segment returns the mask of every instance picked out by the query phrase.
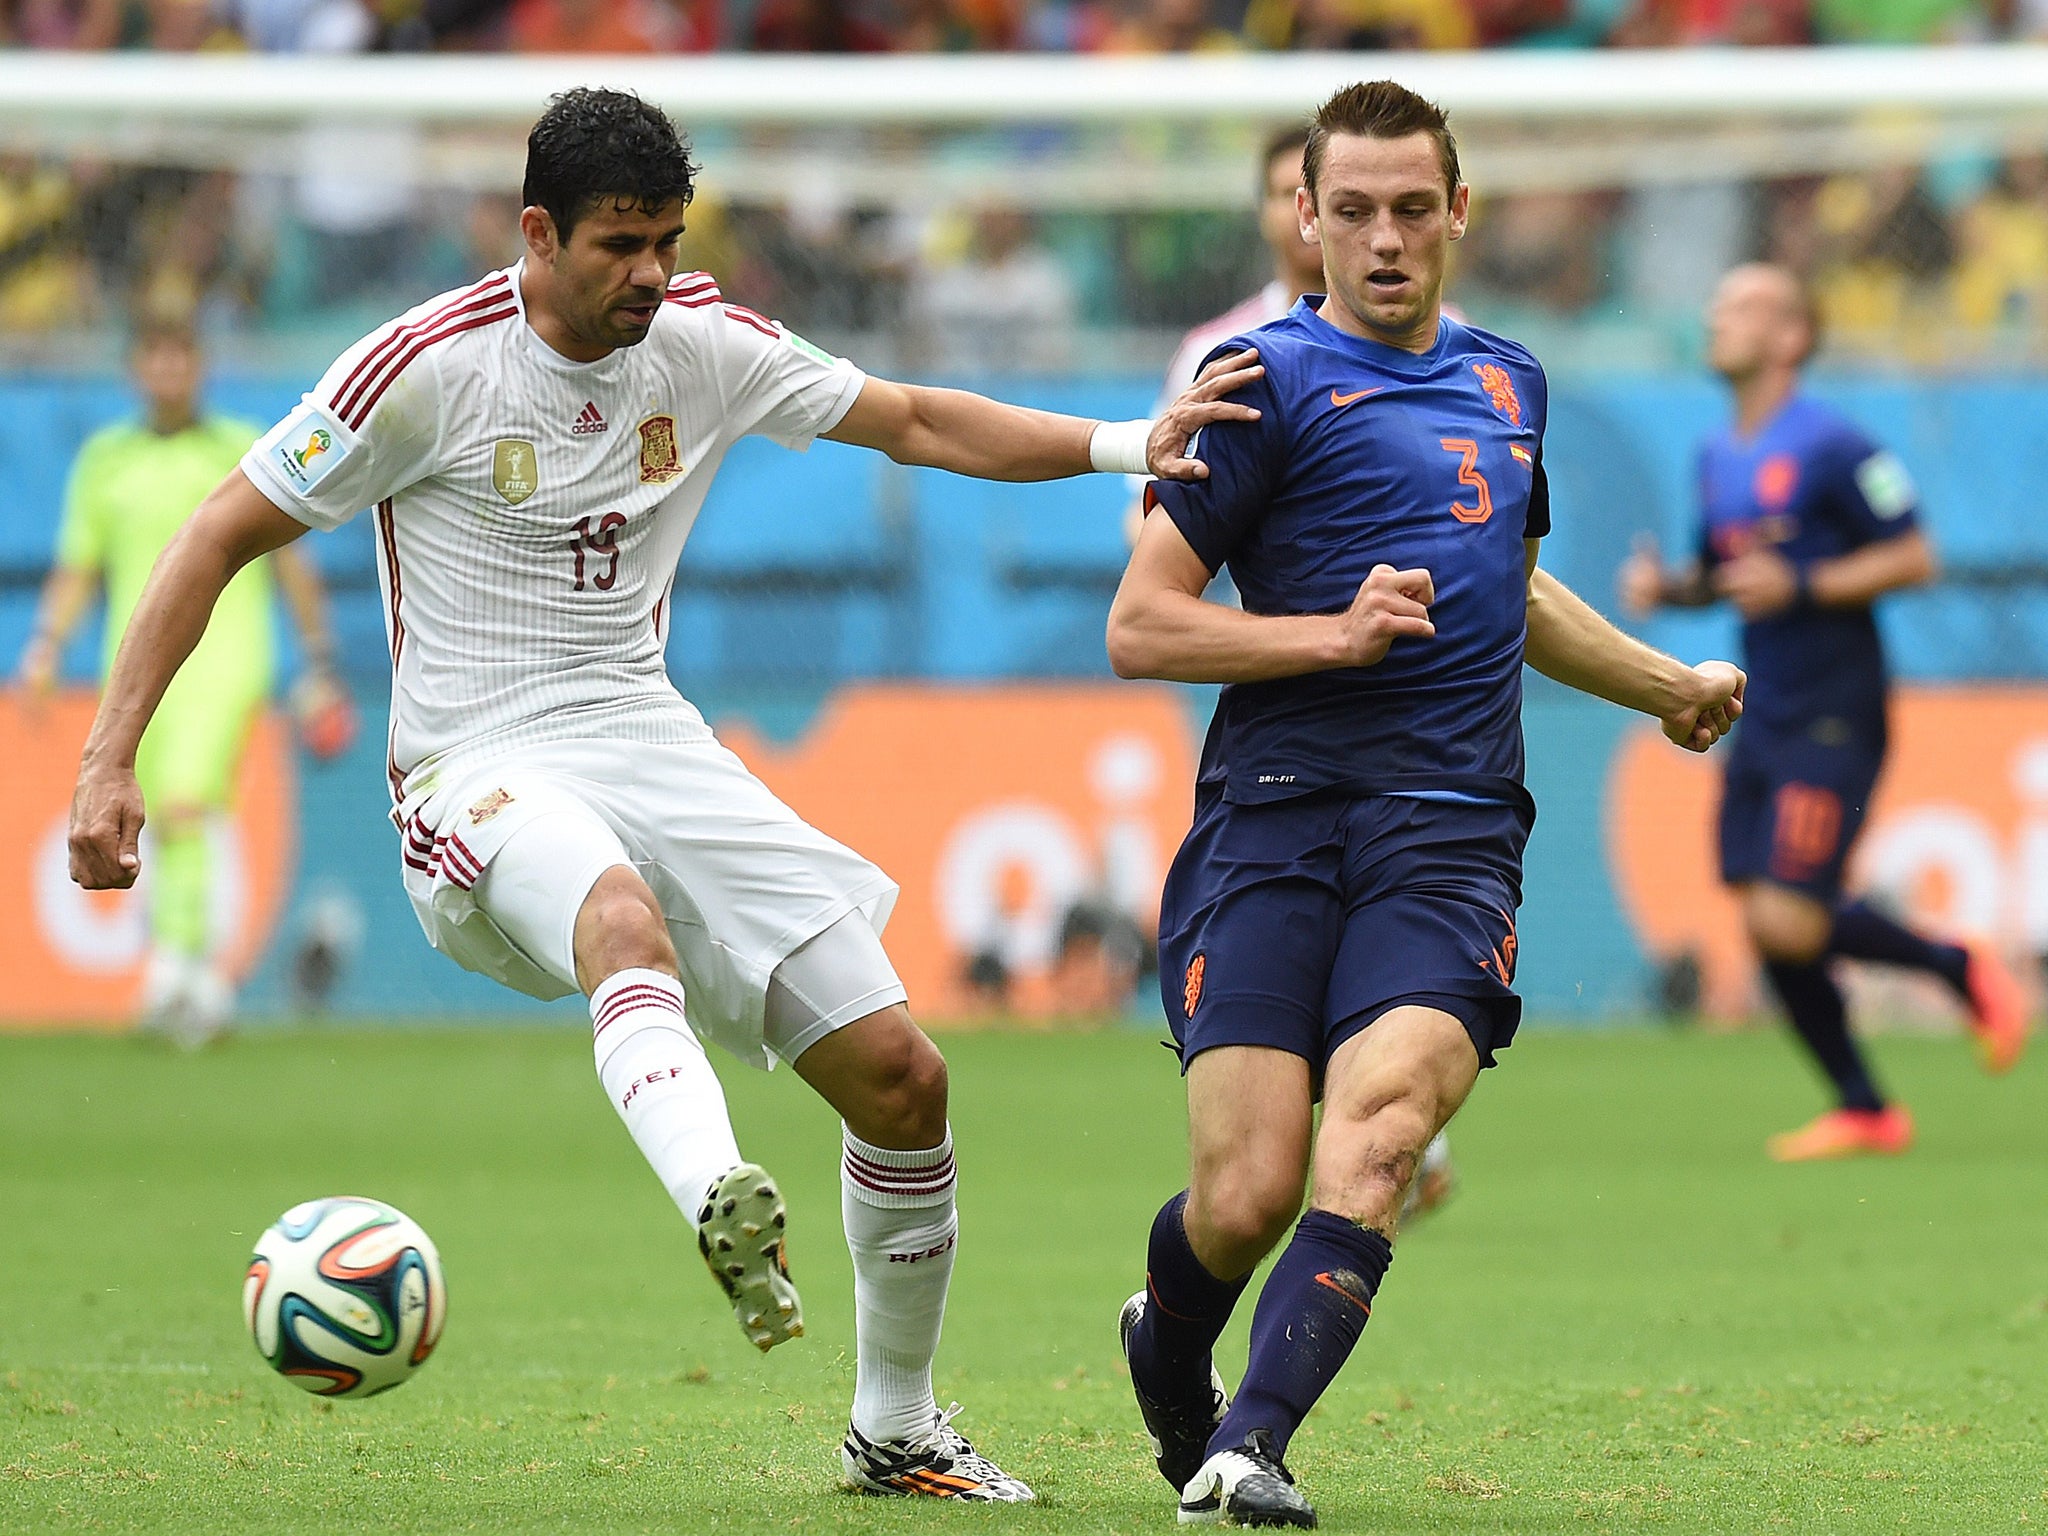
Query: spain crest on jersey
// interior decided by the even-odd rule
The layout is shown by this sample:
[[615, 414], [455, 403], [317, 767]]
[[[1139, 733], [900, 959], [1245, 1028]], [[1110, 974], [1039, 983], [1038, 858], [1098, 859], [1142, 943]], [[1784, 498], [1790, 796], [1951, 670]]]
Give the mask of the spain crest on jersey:
[[1521, 404], [1511, 376], [1505, 368], [1495, 363], [1473, 363], [1473, 370], [1495, 411], [1516, 427], [1522, 424]]
[[1184, 1016], [1191, 1019], [1199, 1005], [1203, 993], [1206, 971], [1206, 953], [1197, 953], [1190, 964], [1185, 975], [1183, 993]]
[[683, 468], [678, 452], [675, 423], [672, 416], [656, 415], [640, 423], [638, 429], [640, 440], [640, 479], [642, 483], [655, 484], [664, 483], [682, 472]]

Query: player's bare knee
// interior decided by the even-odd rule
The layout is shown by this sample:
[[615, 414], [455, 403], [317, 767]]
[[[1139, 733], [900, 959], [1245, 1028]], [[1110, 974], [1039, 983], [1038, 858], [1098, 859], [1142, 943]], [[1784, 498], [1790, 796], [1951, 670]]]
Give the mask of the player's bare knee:
[[857, 1132], [875, 1144], [912, 1150], [936, 1146], [946, 1135], [949, 1085], [947, 1064], [939, 1050], [900, 1006], [889, 1010], [892, 1027], [875, 1032], [864, 1074], [867, 1079], [866, 1129]]
[[628, 969], [653, 969], [676, 977], [680, 970], [664, 916], [652, 892], [637, 874], [624, 866], [616, 866], [598, 879], [577, 914], [574, 945], [579, 978], [587, 991], [612, 974]]
[[1824, 955], [1832, 926], [1832, 915], [1824, 905], [1800, 893], [1769, 885], [1753, 885], [1745, 891], [1742, 906], [1746, 930], [1757, 951], [1765, 960], [1797, 965], [1811, 963]]
[[1205, 1179], [1199, 1175], [1192, 1181], [1184, 1217], [1205, 1261], [1222, 1258], [1235, 1274], [1251, 1269], [1279, 1240], [1300, 1211], [1305, 1181], [1301, 1170], [1245, 1167], [1241, 1164]]

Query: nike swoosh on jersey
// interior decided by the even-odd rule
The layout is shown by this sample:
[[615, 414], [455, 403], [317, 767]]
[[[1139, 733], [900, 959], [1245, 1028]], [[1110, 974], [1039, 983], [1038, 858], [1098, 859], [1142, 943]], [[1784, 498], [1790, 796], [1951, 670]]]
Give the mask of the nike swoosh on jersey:
[[1348, 394], [1341, 394], [1333, 387], [1330, 395], [1331, 403], [1340, 408], [1346, 406], [1381, 390], [1385, 386], [1376, 386]]

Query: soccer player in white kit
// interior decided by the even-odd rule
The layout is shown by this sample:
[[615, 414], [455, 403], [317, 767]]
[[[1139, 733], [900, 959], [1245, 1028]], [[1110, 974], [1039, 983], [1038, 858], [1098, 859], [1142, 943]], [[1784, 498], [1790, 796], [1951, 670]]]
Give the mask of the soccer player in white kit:
[[1256, 414], [1220, 398], [1250, 374], [1220, 368], [1154, 423], [1095, 423], [871, 378], [722, 296], [705, 274], [673, 275], [695, 167], [669, 119], [629, 94], [577, 89], [554, 100], [529, 136], [521, 263], [414, 309], [349, 350], [201, 506], [159, 562], [130, 622], [83, 757], [71, 821], [72, 877], [91, 889], [132, 885], [144, 808], [132, 768], [142, 730], [236, 569], [299, 536], [372, 507], [394, 677], [388, 767], [405, 887], [428, 939], [463, 966], [535, 996], [589, 995], [598, 1076], [632, 1136], [686, 1217], [749, 1338], [764, 1350], [801, 1332], [801, 1307], [784, 1259], [785, 1208], [774, 1179], [741, 1156], [702, 1036], [762, 1069], [786, 1061], [843, 1116], [842, 1210], [856, 1277], [857, 1379], [842, 1468], [863, 1492], [1026, 1502], [1032, 1491], [975, 1451], [936, 1407], [930, 1377], [956, 1245], [955, 1184], [944, 1059], [915, 1024], [878, 936], [897, 887], [868, 861], [803, 823], [723, 748], [664, 672], [670, 589], [681, 549], [724, 452], [749, 432], [801, 449], [820, 434], [964, 474], [1027, 481], [1102, 470], [1199, 477], [1186, 445], [1204, 423]]

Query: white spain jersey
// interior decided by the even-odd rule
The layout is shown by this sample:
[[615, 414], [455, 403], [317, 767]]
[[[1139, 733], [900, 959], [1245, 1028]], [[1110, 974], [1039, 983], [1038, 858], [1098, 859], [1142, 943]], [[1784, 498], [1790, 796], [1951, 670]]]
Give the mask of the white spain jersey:
[[678, 558], [725, 452], [749, 432], [800, 450], [841, 419], [865, 383], [862, 372], [723, 297], [704, 273], [676, 277], [646, 339], [593, 363], [575, 363], [552, 350], [526, 321], [519, 265], [421, 305], [355, 345], [243, 461], [244, 473], [282, 510], [315, 528], [329, 529], [373, 508], [393, 674], [389, 766], [394, 802], [453, 767], [528, 742], [575, 739], [678, 743], [710, 736], [701, 715], [675, 691], [664, 666], [669, 597]]
[[[1291, 306], [1286, 286], [1276, 279], [1221, 315], [1199, 324], [1184, 335], [1169, 362], [1151, 415], [1158, 417], [1193, 384], [1208, 353], [1233, 336], [1283, 317]], [[1144, 489], [1151, 476], [1126, 476], [1131, 495], [1130, 517], [1134, 522], [1142, 516]]]
[[1153, 414], [1159, 415], [1194, 382], [1208, 353], [1231, 337], [1283, 317], [1292, 305], [1286, 286], [1276, 279], [1268, 282], [1261, 289], [1226, 312], [1189, 330], [1181, 341], [1169, 363]]

